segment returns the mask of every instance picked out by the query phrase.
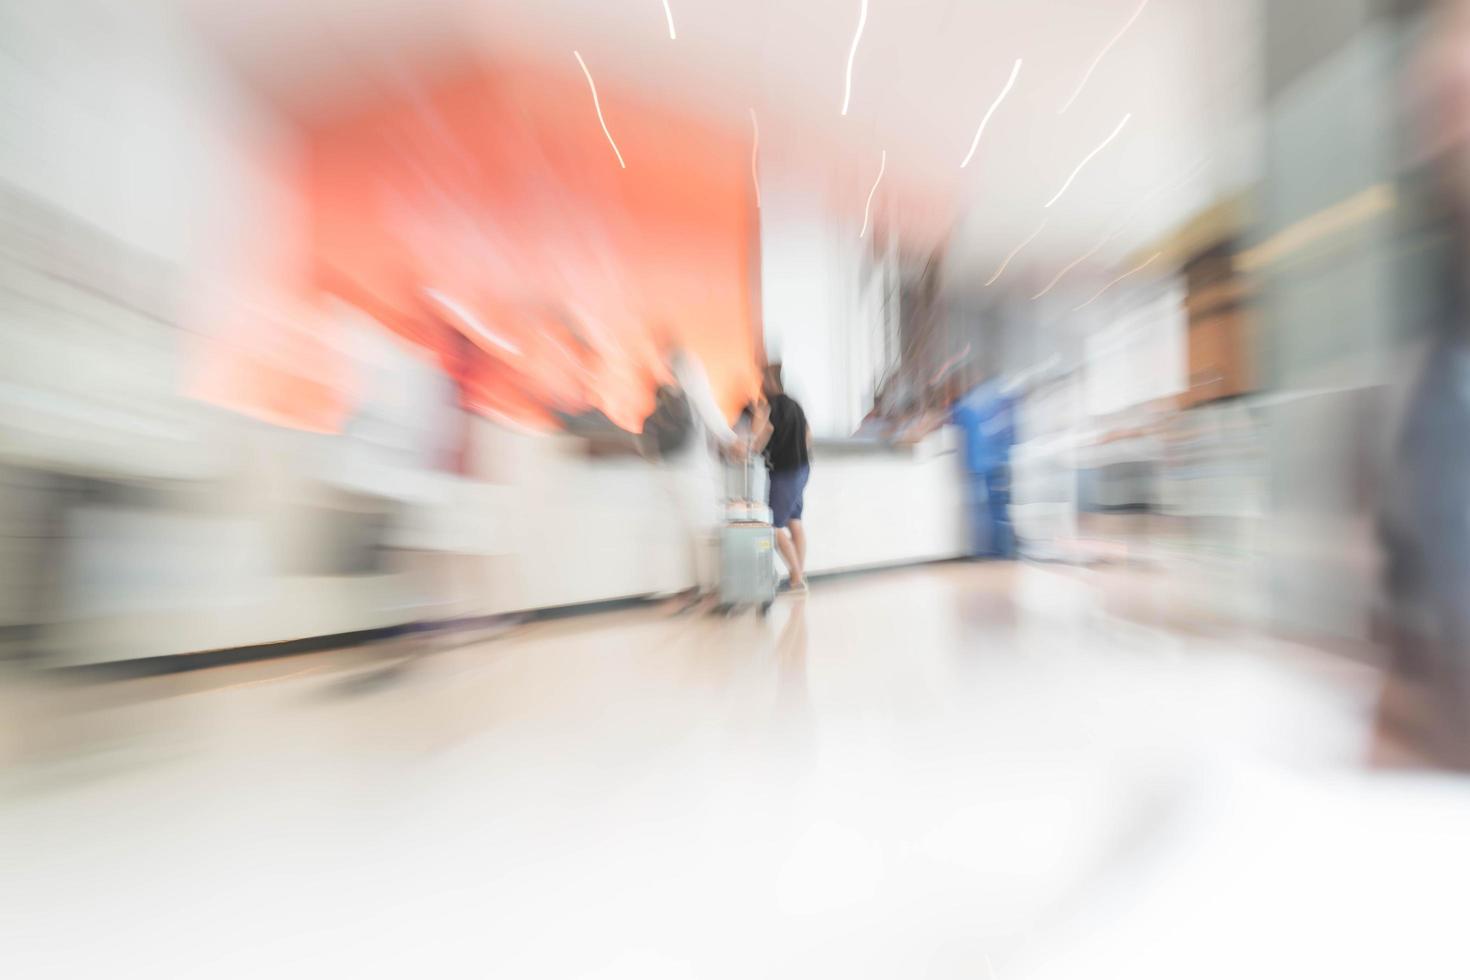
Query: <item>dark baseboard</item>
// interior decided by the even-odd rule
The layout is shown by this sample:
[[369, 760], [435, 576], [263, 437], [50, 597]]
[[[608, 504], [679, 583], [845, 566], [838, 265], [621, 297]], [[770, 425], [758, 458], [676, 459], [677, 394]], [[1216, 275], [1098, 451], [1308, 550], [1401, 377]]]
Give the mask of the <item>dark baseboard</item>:
[[401, 627], [385, 627], [316, 636], [265, 644], [83, 664], [49, 669], [55, 675], [70, 679], [96, 679], [121, 680], [188, 672], [249, 662], [262, 661], [373, 643], [401, 635], [405, 630]]
[[85, 664], [52, 669], [55, 674], [71, 678], [126, 679], [173, 674], [360, 646], [419, 633], [450, 631], [466, 633], [534, 622], [556, 620], [634, 608], [655, 600], [649, 595], [552, 607], [518, 613], [499, 614], [401, 625], [321, 635], [264, 644]]
[[[147, 657], [55, 668], [54, 674], [81, 679], [128, 679], [173, 674], [360, 646], [417, 633], [437, 631], [471, 631], [529, 623], [561, 620], [638, 608], [659, 601], [659, 596], [642, 595], [543, 608], [521, 612], [335, 633], [257, 645]], [[817, 582], [839, 581], [904, 569], [969, 561], [963, 557], [925, 560], [815, 573], [808, 577]]]
[[642, 595], [608, 600], [600, 600], [546, 608], [528, 611], [520, 615], [527, 621], [547, 621], [638, 608], [659, 601], [660, 597], [652, 595]]

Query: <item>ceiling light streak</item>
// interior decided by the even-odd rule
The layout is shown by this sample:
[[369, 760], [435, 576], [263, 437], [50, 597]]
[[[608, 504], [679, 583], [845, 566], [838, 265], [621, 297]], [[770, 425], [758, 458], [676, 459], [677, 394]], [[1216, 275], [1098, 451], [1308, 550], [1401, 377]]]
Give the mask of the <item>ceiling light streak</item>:
[[1117, 235], [1121, 231], [1121, 227], [1106, 236], [1087, 252], [1060, 270], [1047, 286], [1031, 298], [1039, 299], [1051, 291], [1062, 278], [1075, 267], [1094, 255]]
[[860, 239], [865, 237], [870, 222], [871, 204], [886, 169], [886, 150], [883, 149], [880, 164], [880, 169], [868, 196], [865, 208], [863, 225], [860, 234]]
[[860, 40], [864, 31], [868, 12], [868, 0], [860, 0], [861, 4], [859, 22], [851, 46], [846, 66], [845, 89], [841, 115], [847, 116], [851, 97], [853, 64]]
[[1142, 271], [1162, 256], [1163, 252], [1156, 252], [1142, 263], [1108, 283], [1091, 298], [1082, 304], [1074, 308], [1074, 312], [1079, 311], [1090, 305], [1103, 295], [1114, 286], [1135, 274]]
[[1109, 232], [1090, 250], [1063, 268], [1045, 288], [1032, 298], [1039, 299], [1047, 293], [1070, 271], [1081, 263], [1094, 255], [1130, 227], [1142, 213], [1142, 206], [1159, 192], [1156, 190], [1147, 195], [1131, 208], [1128, 215]]
[[670, 40], [676, 40], [677, 37], [673, 18], [669, 2], [669, 0], [663, 0], [663, 6], [665, 11]]
[[1066, 181], [1053, 197], [1044, 207], [1051, 208], [1062, 196], [1089, 162], [1118, 136], [1131, 118], [1131, 113], [1127, 113], [1122, 119], [1113, 132], [1101, 143], [1083, 158]]
[[1079, 264], [1092, 256], [1134, 224], [1144, 213], [1144, 207], [1166, 189], [1178, 189], [1197, 177], [1200, 171], [1211, 162], [1207, 155], [1198, 160], [1184, 179], [1177, 184], [1171, 185], [1161, 183], [1130, 206], [1120, 222], [1097, 243], [1093, 248], [1060, 271], [1047, 287], [1032, 298], [1039, 299], [1052, 289], [1064, 275]]
[[1044, 216], [1034, 232], [1013, 249], [1006, 257], [993, 276], [984, 284], [987, 288], [999, 279], [1013, 259], [1040, 234], [1045, 227], [1048, 219]]
[[1007, 82], [982, 119], [975, 135], [968, 153], [960, 166], [962, 170], [967, 166], [976, 151], [981, 137], [990, 119], [1010, 91], [1016, 80], [1023, 63], [1021, 59], [1017, 59]]
[[750, 112], [753, 128], [753, 142], [751, 154], [751, 169], [756, 205], [759, 210], [761, 206], [760, 189], [758, 171], [758, 155], [760, 138], [758, 120], [755, 110], [751, 107]]
[[604, 119], [595, 83], [582, 57], [578, 51], [573, 52], [588, 82], [594, 102], [594, 107], [604, 133], [618, 160], [620, 167], [626, 169], [626, 165]]
[[1111, 49], [1124, 35], [1141, 14], [1147, 5], [1148, 0], [1142, 0], [1139, 6], [1125, 24], [1107, 43], [1101, 50], [1087, 69], [1071, 96], [1061, 108], [1058, 113], [1060, 115], [1065, 113], [1080, 95], [1098, 66]]

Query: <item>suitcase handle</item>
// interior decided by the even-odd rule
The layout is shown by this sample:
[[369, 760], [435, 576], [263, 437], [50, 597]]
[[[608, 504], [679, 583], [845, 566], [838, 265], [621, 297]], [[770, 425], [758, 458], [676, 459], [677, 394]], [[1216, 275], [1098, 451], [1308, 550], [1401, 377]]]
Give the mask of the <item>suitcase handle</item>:
[[747, 439], [746, 454], [743, 467], [745, 484], [743, 500], [748, 503], [751, 499], [750, 494], [750, 483], [751, 467], [753, 464], [752, 456], [754, 439], [753, 435]]

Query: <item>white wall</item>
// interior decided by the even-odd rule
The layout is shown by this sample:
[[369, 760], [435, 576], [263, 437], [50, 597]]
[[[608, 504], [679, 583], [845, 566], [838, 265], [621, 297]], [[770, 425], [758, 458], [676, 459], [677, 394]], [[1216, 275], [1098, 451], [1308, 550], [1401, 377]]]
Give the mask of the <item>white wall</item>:
[[874, 377], [881, 368], [884, 325], [882, 321], [882, 273], [864, 274], [869, 241], [858, 238], [859, 229], [833, 218], [809, 183], [762, 175], [761, 242], [762, 307], [767, 357], [783, 362], [786, 387], [802, 404], [815, 434], [842, 438], [853, 433], [871, 404]]
[[[17, 211], [0, 229], [0, 259], [7, 271], [4, 306], [0, 308], [0, 399], [15, 414], [6, 436], [75, 458], [95, 450], [129, 458], [128, 434], [188, 428], [194, 409], [183, 396], [195, 338], [265, 281], [280, 281], [301, 254], [306, 226], [290, 178], [299, 153], [292, 132], [242, 86], [180, 19], [176, 8], [159, 0], [70, 0], [66, 3], [0, 5], [0, 30], [13, 57], [0, 58], [0, 130], [26, 138], [0, 140], [0, 196]], [[76, 422], [63, 432], [51, 426], [40, 440], [38, 424], [21, 425], [22, 414], [48, 404], [52, 423], [65, 414]], [[146, 454], [161, 440], [140, 436]], [[153, 423], [128, 425], [129, 413]]]
[[64, 3], [7, 3], [0, 6], [0, 35], [7, 37], [6, 58], [0, 58], [0, 88], [8, 94], [0, 108], [0, 130], [26, 137], [0, 141], [0, 179], [134, 247], [189, 271], [252, 240], [276, 253], [298, 229], [273, 174], [274, 158], [290, 152], [289, 135], [265, 107], [244, 90], [180, 17], [176, 6], [156, 0], [68, 0]]

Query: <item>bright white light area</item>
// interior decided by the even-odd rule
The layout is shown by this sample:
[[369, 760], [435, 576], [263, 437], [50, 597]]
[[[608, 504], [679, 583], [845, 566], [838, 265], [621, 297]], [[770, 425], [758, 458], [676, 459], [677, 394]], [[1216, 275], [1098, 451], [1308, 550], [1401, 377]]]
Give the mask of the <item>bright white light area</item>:
[[677, 38], [672, 12], [670, 7], [669, 0], [663, 0], [663, 5], [666, 17], [670, 40], [676, 40]]
[[883, 872], [883, 852], [880, 844], [854, 829], [828, 820], [812, 824], [795, 844], [790, 858], [778, 875], [776, 889], [778, 907], [787, 914], [810, 914], [834, 911], [875, 899]]

